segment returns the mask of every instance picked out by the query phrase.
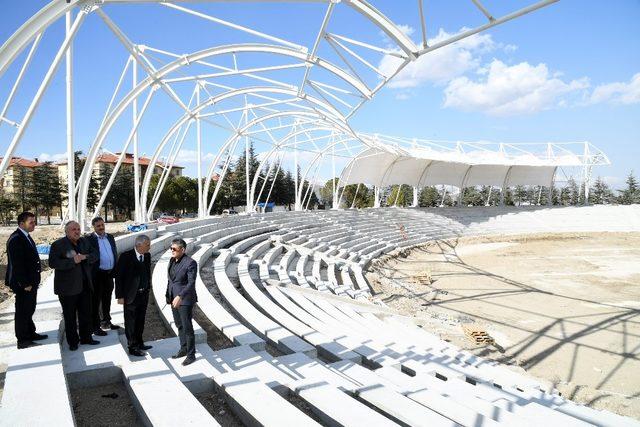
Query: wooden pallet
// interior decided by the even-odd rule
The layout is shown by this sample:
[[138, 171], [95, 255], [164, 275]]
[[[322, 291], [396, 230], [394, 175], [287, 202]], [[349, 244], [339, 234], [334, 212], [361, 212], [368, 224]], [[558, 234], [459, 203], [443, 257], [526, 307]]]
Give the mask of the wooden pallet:
[[479, 345], [484, 344], [494, 344], [495, 342], [493, 338], [488, 334], [484, 328], [479, 325], [471, 323], [472, 324], [463, 324], [462, 327], [465, 334], [470, 339], [475, 343]]

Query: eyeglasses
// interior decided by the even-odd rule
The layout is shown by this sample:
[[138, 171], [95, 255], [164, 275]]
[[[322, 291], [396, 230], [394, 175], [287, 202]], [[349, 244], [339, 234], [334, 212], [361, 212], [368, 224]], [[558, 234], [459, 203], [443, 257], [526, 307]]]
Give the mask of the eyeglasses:
[[173, 252], [179, 251], [181, 248], [176, 247], [172, 247], [169, 249]]

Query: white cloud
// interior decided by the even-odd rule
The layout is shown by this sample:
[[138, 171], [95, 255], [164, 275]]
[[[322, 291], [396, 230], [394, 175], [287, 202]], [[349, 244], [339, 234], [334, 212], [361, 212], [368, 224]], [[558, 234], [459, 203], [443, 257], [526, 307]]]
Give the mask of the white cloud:
[[53, 162], [57, 162], [61, 161], [66, 160], [67, 156], [68, 155], [64, 152], [62, 153], [51, 154], [47, 153], [42, 153], [38, 156], [37, 157], [39, 161], [44, 162], [50, 161]]
[[626, 105], [640, 103], [640, 73], [636, 73], [630, 80], [629, 82], [614, 82], [597, 86], [592, 93], [589, 99], [589, 103], [593, 104], [605, 102], [613, 104]]
[[[501, 46], [495, 43], [490, 34], [476, 34], [459, 41], [428, 53], [422, 56], [415, 61], [410, 63], [396, 76], [388, 83], [387, 87], [403, 89], [417, 87], [428, 82], [439, 84], [444, 84], [453, 78], [460, 76], [467, 72], [478, 68], [482, 54], [492, 51]], [[399, 58], [385, 54], [379, 65], [380, 71], [387, 76], [391, 75], [403, 61]], [[429, 39], [429, 46], [449, 38], [453, 35], [441, 29], [434, 38]], [[507, 50], [514, 50], [515, 46], [510, 46]]]
[[[175, 163], [179, 165], [188, 164], [197, 164], [197, 150], [181, 150], [177, 155]], [[203, 153], [202, 159], [203, 161], [203, 165], [215, 159], [215, 155], [212, 153]]]
[[486, 69], [481, 69], [480, 76], [477, 82], [466, 77], [458, 77], [449, 82], [445, 90], [444, 107], [454, 108], [465, 111], [479, 111], [496, 116], [503, 116], [532, 113], [566, 105], [569, 97], [589, 87], [588, 79], [584, 78], [568, 81], [563, 81], [558, 73], [550, 73], [546, 65], [542, 63], [535, 66], [525, 62], [510, 66], [495, 58]]

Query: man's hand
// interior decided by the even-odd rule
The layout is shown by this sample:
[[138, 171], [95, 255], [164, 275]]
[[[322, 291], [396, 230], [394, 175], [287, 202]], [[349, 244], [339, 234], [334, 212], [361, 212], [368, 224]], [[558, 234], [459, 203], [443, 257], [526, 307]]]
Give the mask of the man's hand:
[[32, 286], [28, 286], [24, 288], [25, 291], [30, 292], [32, 290]]
[[75, 263], [77, 264], [81, 262], [87, 258], [86, 255], [82, 254], [75, 254], [73, 258]]
[[118, 298], [117, 301], [118, 304], [123, 305], [124, 303], [124, 298]]
[[173, 300], [172, 303], [172, 307], [176, 309], [180, 307], [181, 303], [181, 299], [180, 296], [176, 296]]

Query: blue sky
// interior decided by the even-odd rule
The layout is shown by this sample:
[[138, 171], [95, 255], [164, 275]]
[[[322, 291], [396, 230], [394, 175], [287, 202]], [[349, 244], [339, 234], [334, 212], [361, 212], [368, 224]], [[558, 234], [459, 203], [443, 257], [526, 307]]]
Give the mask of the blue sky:
[[[640, 175], [640, 2], [632, 0], [610, 2], [562, 0], [557, 3], [447, 48], [426, 55], [397, 78], [354, 116], [351, 123], [357, 130], [426, 139], [517, 142], [590, 141], [608, 154], [613, 166], [598, 168], [594, 174], [604, 176], [615, 187], [621, 186], [625, 176], [632, 168]], [[75, 46], [76, 64], [76, 102], [79, 107], [75, 128], [78, 146], [86, 150], [95, 132], [127, 55], [95, 14], [91, 14], [81, 29]], [[110, 17], [125, 30], [131, 40], [180, 52], [188, 52], [239, 39], [237, 33], [216, 28], [209, 23], [184, 17], [155, 5], [104, 7]], [[206, 5], [192, 4], [188, 6], [243, 25], [253, 26], [267, 33], [308, 45], [313, 41], [326, 6], [322, 4], [277, 6], [248, 4], [237, 5]], [[64, 151], [64, 73], [61, 67], [18, 151], [17, 155], [56, 158]], [[483, 23], [483, 17], [472, 7], [453, 6], [449, 1], [425, 1], [429, 39]], [[31, 73], [25, 78], [24, 91], [7, 116], [13, 119], [20, 117], [60, 41], [63, 26], [60, 21], [46, 33]], [[6, 40], [21, 24], [47, 2], [38, 0], [25, 1], [0, 0], [0, 42]], [[330, 28], [360, 35], [361, 39], [381, 46], [389, 42], [380, 32], [351, 11], [342, 8], [333, 18]], [[400, 25], [417, 44], [420, 40], [420, 27], [413, 1], [375, 1], [376, 6]], [[179, 111], [166, 102], [149, 111], [148, 128], [141, 137], [141, 150], [147, 153]], [[504, 2], [487, 0], [483, 3], [497, 16], [531, 2]], [[4, 101], [19, 67], [19, 61], [0, 77], [0, 101]], [[127, 129], [123, 122], [114, 128], [111, 149], [115, 150]], [[3, 151], [12, 135], [10, 127], [5, 124], [0, 127]], [[188, 174], [196, 169], [188, 158], [183, 157]], [[225, 137], [211, 132], [209, 138], [218, 142]], [[383, 68], [384, 58], [370, 59]]]

